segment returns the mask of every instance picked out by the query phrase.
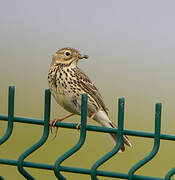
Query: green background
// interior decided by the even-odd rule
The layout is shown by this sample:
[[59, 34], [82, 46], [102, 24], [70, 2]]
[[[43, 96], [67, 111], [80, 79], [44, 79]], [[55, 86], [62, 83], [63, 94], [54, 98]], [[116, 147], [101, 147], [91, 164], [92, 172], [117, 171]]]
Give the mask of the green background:
[[[78, 48], [81, 52], [89, 55], [89, 59], [79, 62], [79, 66], [85, 71], [96, 85], [103, 96], [106, 105], [110, 110], [110, 116], [113, 121], [117, 121], [117, 99], [124, 96], [126, 101], [125, 116], [125, 128], [128, 129], [152, 132], [154, 129], [154, 104], [157, 102], [163, 102], [162, 127], [162, 133], [168, 133], [173, 134], [175, 124], [174, 120], [175, 94], [174, 72], [175, 60], [175, 38], [174, 34], [175, 30], [174, 11], [175, 2], [159, 0], [152, 1], [128, 0], [113, 0], [109, 1], [101, 0], [87, 0], [62, 1], [54, 0], [51, 1], [33, 0], [28, 1], [24, 0], [2, 1], [0, 8], [0, 86], [0, 114], [7, 114], [7, 94], [9, 85], [16, 85], [15, 104], [15, 115], [27, 117], [43, 118], [44, 89], [48, 87], [47, 80], [47, 76], [52, 56], [57, 49], [68, 46]], [[94, 132], [88, 132], [86, 142], [79, 152], [74, 155], [63, 163], [64, 165], [80, 167], [86, 168], [90, 168], [96, 160], [112, 149], [113, 145], [109, 138], [106, 134]], [[26, 159], [30, 161], [53, 164], [57, 158], [70, 148], [77, 142], [80, 131], [60, 128], [56, 139], [52, 140], [53, 136], [51, 134], [46, 144]], [[33, 125], [27, 125], [16, 123], [14, 129], [12, 136], [0, 149], [0, 157], [6, 158], [17, 159], [21, 153], [37, 141], [42, 136], [42, 127]], [[133, 147], [127, 149], [124, 153], [120, 153], [103, 165], [100, 169], [121, 172], [128, 172], [131, 167], [151, 151], [153, 144], [152, 139], [130, 137]], [[138, 171], [138, 174], [164, 177], [167, 171], [175, 165], [174, 156], [175, 145], [171, 142], [165, 141], [161, 141], [160, 151], [156, 157], [148, 164]], [[24, 179], [18, 172], [16, 167], [0, 165], [0, 175], [9, 180], [20, 180]], [[56, 179], [53, 172], [44, 170], [32, 169], [25, 168], [37, 179], [48, 180]], [[60, 117], [68, 113], [59, 106], [52, 98], [51, 118]], [[90, 180], [89, 175], [84, 175], [68, 173], [64, 173], [68, 179], [75, 180], [81, 179]], [[5, 131], [7, 123], [0, 120], [0, 137]], [[73, 117], [65, 122], [79, 122], [80, 117]], [[100, 177], [102, 180], [109, 179]], [[98, 125], [94, 121], [92, 124]]]

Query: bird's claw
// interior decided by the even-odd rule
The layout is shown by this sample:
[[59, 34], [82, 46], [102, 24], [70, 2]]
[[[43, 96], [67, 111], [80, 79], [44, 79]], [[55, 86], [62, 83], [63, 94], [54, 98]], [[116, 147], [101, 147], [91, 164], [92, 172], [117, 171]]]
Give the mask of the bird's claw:
[[79, 130], [81, 126], [81, 123], [79, 123], [76, 125], [76, 129], [78, 129]]
[[[50, 120], [50, 124], [49, 122], [50, 126], [50, 130], [53, 135], [53, 129], [55, 126], [56, 122], [61, 121], [62, 121], [62, 119], [56, 118], [52, 120]], [[56, 136], [58, 131], [58, 127], [56, 127], [56, 129], [54, 139]]]

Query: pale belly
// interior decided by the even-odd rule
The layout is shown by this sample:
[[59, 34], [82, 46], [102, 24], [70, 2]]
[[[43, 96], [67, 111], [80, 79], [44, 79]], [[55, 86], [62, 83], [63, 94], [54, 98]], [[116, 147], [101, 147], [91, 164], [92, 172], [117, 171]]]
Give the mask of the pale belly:
[[[55, 99], [58, 104], [68, 111], [72, 113], [80, 115], [81, 113], [81, 96], [77, 97], [72, 93], [71, 93], [68, 95], [63, 95], [62, 93], [58, 93], [58, 92], [52, 90], [51, 92]], [[89, 118], [95, 110], [95, 108], [93, 104], [92, 103], [88, 101], [88, 105], [87, 109], [88, 113], [87, 111]]]
[[53, 91], [51, 92], [55, 99], [57, 103], [63, 107], [63, 108], [72, 113], [77, 114], [81, 114], [81, 98], [77, 98], [71, 94], [68, 95], [64, 95], [58, 92], [53, 92]]

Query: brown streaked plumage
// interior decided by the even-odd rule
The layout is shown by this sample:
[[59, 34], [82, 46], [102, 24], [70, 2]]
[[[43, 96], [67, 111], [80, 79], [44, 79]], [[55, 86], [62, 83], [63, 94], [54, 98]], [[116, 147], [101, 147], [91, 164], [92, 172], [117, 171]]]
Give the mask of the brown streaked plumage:
[[[59, 104], [64, 108], [72, 114], [62, 118], [56, 118], [50, 122], [51, 131], [57, 121], [61, 121], [76, 114], [80, 115], [81, 111], [81, 95], [84, 93], [88, 94], [88, 110], [87, 108], [89, 118], [88, 123], [92, 118], [103, 126], [113, 128], [118, 127], [109, 119], [107, 107], [105, 105], [101, 95], [98, 90], [88, 77], [77, 65], [78, 61], [81, 59], [87, 59], [89, 56], [80, 54], [78, 50], [73, 48], [67, 47], [59, 50], [54, 54], [48, 75], [48, 79], [49, 85], [51, 92], [58, 104]], [[121, 148], [123, 152], [125, 149], [124, 144], [131, 146], [131, 144], [127, 136], [123, 136], [124, 142]], [[117, 138], [116, 134], [112, 133], [110, 135], [114, 143], [116, 143], [116, 138]]]

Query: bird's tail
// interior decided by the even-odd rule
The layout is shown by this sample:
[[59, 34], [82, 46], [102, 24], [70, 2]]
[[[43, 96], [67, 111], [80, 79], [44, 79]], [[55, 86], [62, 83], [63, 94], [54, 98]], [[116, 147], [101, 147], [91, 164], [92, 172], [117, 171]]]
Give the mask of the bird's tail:
[[[106, 127], [113, 128], [117, 128], [117, 125], [109, 119], [109, 118], [105, 112], [100, 110], [101, 111], [98, 111], [94, 118], [94, 120], [95, 120], [103, 126]], [[129, 139], [125, 134], [123, 137], [123, 142], [120, 150], [123, 152], [124, 150], [125, 152], [125, 146], [124, 146], [125, 144], [129, 146], [130, 147], [132, 147], [132, 145], [129, 140]], [[111, 133], [109, 134], [114, 144], [116, 144], [117, 138], [117, 134], [115, 133]]]

